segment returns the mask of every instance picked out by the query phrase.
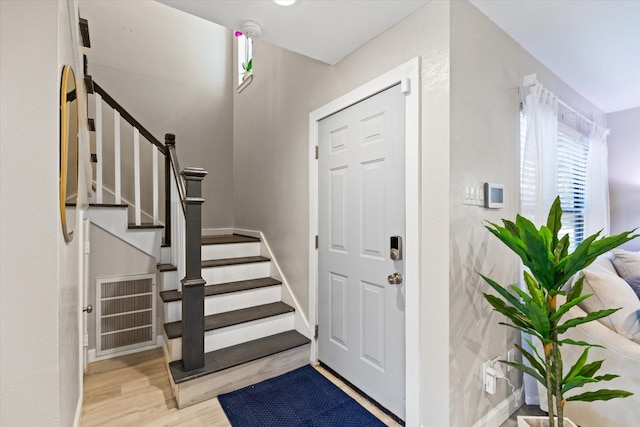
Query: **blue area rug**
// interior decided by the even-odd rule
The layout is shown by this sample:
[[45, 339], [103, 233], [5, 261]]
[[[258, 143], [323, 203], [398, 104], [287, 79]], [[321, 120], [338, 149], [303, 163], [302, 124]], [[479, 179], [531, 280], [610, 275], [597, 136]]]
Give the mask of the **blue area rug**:
[[292, 427], [296, 426], [333, 427], [377, 427], [386, 425], [379, 420], [311, 366], [307, 365], [291, 372], [236, 391], [218, 396], [223, 409], [233, 427]]

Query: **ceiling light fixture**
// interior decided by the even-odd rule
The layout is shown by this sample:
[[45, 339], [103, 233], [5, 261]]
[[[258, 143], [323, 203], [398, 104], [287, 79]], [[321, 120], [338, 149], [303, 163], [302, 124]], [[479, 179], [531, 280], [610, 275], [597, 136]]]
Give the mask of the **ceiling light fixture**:
[[248, 20], [243, 22], [240, 28], [241, 32], [246, 36], [252, 39], [256, 39], [260, 37], [262, 33], [262, 29], [259, 23], [251, 20]]
[[295, 0], [274, 0], [275, 3], [281, 6], [288, 6], [292, 5], [297, 1]]

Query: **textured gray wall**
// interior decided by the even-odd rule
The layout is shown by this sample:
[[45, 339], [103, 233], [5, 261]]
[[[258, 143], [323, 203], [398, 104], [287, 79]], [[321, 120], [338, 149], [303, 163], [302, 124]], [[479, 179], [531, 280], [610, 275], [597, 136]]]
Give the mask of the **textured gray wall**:
[[[608, 138], [608, 154], [609, 176], [611, 233], [614, 234], [635, 228], [640, 226], [640, 170], [637, 166], [640, 158], [640, 107], [608, 114], [607, 119], [611, 132]], [[636, 239], [623, 246], [624, 249], [640, 251], [640, 239]]]

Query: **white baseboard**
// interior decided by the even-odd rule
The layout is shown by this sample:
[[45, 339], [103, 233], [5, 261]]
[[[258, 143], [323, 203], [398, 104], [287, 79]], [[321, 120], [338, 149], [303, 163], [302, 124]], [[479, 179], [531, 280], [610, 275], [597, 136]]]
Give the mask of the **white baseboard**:
[[236, 229], [238, 228], [232, 230], [236, 234], [238, 234], [251, 237], [261, 238], [261, 232], [259, 231], [244, 229]]
[[73, 427], [79, 427], [80, 423], [81, 413], [82, 415], [83, 397], [83, 392], [81, 389], [80, 392], [77, 404], [74, 418]]
[[[500, 427], [522, 404], [521, 400], [516, 404], [516, 394], [511, 393], [508, 398], [504, 400], [489, 412], [475, 423], [474, 423], [472, 427]], [[522, 397], [523, 389], [521, 388], [516, 391], [518, 396]]]
[[229, 234], [233, 234], [234, 230], [233, 228], [203, 228], [202, 231], [202, 235], [207, 236], [225, 235]]

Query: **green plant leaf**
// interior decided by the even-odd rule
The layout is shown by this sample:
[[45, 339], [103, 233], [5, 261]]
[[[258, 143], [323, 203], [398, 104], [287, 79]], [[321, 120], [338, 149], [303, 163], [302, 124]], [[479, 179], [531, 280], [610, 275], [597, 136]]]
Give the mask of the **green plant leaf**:
[[631, 240], [635, 239], [639, 235], [633, 234], [637, 229], [637, 228], [630, 231], [624, 232], [616, 235], [604, 237], [595, 242], [590, 246], [588, 256], [592, 262], [596, 257], [613, 249]]
[[523, 272], [524, 278], [529, 293], [536, 304], [542, 307], [546, 305], [544, 294], [538, 282], [526, 271]]
[[515, 253], [519, 256], [524, 263], [528, 261], [527, 247], [520, 237], [512, 235], [510, 231], [505, 228], [491, 222], [487, 222], [490, 226], [485, 225], [485, 228], [493, 234]]
[[512, 284], [511, 288], [513, 291], [515, 293], [520, 297], [524, 306], [525, 306], [531, 303], [535, 303], [538, 304], [532, 298], [532, 296], [521, 289], [517, 286]]
[[481, 274], [481, 277], [499, 294], [508, 302], [521, 313], [526, 313], [525, 308], [523, 304], [514, 296], [510, 293], [503, 287], [496, 282], [489, 278]]
[[573, 307], [577, 305], [581, 302], [593, 295], [594, 294], [589, 294], [574, 298], [570, 301], [568, 301], [557, 308], [557, 311], [551, 315], [550, 320], [552, 321], [556, 319], [559, 319], [565, 314]]
[[544, 365], [540, 363], [540, 362], [534, 355], [527, 351], [522, 347], [517, 344], [514, 344], [516, 348], [520, 351], [523, 357], [527, 359], [533, 368], [540, 373], [540, 376], [544, 378], [546, 375], [546, 371]]
[[[544, 358], [540, 355], [536, 347], [529, 339], [525, 339], [525, 341], [534, 352], [534, 353], [538, 360], [543, 366], [545, 362]], [[519, 345], [515, 344], [516, 347]]]
[[589, 402], [601, 400], [608, 400], [616, 398], [624, 398], [633, 395], [633, 393], [621, 390], [616, 390], [603, 389], [591, 392], [587, 392], [577, 395], [566, 398], [567, 401], [582, 401]]
[[513, 328], [521, 331], [525, 333], [536, 337], [541, 340], [545, 339], [544, 338], [540, 336], [540, 335], [536, 330], [531, 327], [527, 328], [514, 325], [509, 323], [504, 322], [500, 322], [497, 324]]
[[567, 300], [568, 302], [581, 295], [582, 293], [585, 276], [582, 274], [573, 284], [571, 290], [568, 294], [567, 296]]
[[546, 226], [550, 231], [553, 237], [551, 245], [552, 248], [556, 248], [558, 244], [557, 236], [562, 226], [561, 222], [562, 212], [560, 197], [558, 195], [554, 201], [550, 209], [548, 217]]
[[537, 380], [542, 384], [546, 386], [546, 381], [543, 376], [542, 376], [534, 369], [530, 367], [520, 363], [514, 362], [503, 361], [503, 363], [509, 366], [511, 366], [523, 372], [528, 374]]
[[586, 346], [591, 347], [606, 348], [601, 345], [593, 344], [588, 343], [584, 341], [577, 341], [571, 339], [567, 339], [569, 338], [558, 341], [559, 344], [567, 344], [579, 346]]
[[493, 295], [488, 294], [484, 294], [485, 298], [495, 310], [503, 314], [513, 321], [517, 325], [524, 328], [531, 328], [533, 327], [530, 320], [525, 316], [514, 308], [506, 305], [504, 301], [497, 297]]
[[565, 234], [560, 240], [557, 245], [554, 251], [554, 255], [556, 263], [558, 262], [567, 256], [570, 245], [570, 239], [568, 234]]
[[576, 362], [571, 368], [563, 380], [565, 382], [569, 382], [580, 373], [585, 364], [588, 357], [589, 348], [586, 348]]
[[562, 385], [562, 391], [563, 395], [568, 391], [574, 388], [581, 387], [588, 383], [594, 383], [600, 381], [596, 379], [588, 377], [576, 376], [573, 380], [566, 382]]
[[542, 337], [547, 338], [550, 336], [551, 326], [546, 310], [539, 306], [535, 304], [529, 304], [527, 307], [527, 313], [533, 327], [533, 328], [537, 330]]
[[506, 230], [510, 232], [513, 237], [520, 238], [520, 231], [514, 222], [507, 220], [503, 219], [504, 227]]
[[599, 235], [599, 232], [584, 239], [578, 246], [573, 253], [569, 255], [565, 258], [566, 264], [563, 269], [564, 271], [564, 276], [568, 279], [580, 270], [585, 267], [588, 257], [589, 248], [594, 240], [596, 240]]
[[602, 360], [598, 361], [595, 361], [591, 363], [587, 364], [584, 365], [580, 370], [577, 376], [589, 377], [593, 377], [597, 371], [601, 368], [602, 364]]
[[578, 325], [590, 322], [606, 317], [619, 310], [621, 308], [616, 308], [614, 309], [607, 309], [589, 313], [585, 317], [574, 318], [567, 321], [561, 325], [557, 326], [556, 329], [559, 335], [565, 332], [569, 329]]

